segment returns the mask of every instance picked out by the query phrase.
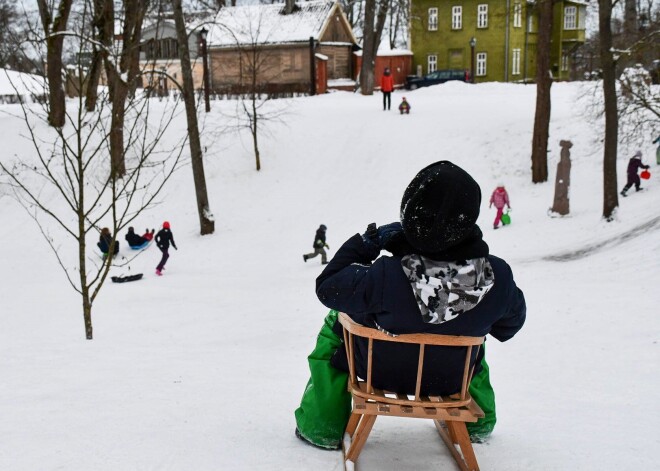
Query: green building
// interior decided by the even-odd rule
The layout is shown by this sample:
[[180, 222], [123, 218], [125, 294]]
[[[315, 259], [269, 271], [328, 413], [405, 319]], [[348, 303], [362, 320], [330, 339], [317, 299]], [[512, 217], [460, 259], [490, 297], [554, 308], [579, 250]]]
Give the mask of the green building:
[[[413, 73], [424, 75], [439, 69], [461, 69], [473, 71], [475, 82], [501, 81], [506, 82], [521, 82], [534, 80], [536, 69], [536, 48], [538, 32], [538, 14], [534, 2], [523, 0], [411, 0], [410, 30], [410, 47], [413, 52]], [[551, 49], [551, 70], [556, 80], [569, 80], [574, 52], [585, 40], [586, 2], [581, 0], [560, 0], [555, 5]]]

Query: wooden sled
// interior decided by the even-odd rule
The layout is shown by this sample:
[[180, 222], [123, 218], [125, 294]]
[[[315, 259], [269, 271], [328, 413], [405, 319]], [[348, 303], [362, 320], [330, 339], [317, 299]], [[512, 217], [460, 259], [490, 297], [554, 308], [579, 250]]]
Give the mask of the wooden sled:
[[[433, 420], [439, 433], [459, 467], [463, 471], [479, 471], [478, 465], [465, 423], [475, 422], [485, 414], [472, 399], [468, 391], [474, 368], [470, 363], [473, 348], [480, 348], [484, 341], [484, 337], [453, 336], [432, 334], [407, 334], [393, 337], [377, 330], [357, 324], [346, 313], [340, 313], [339, 320], [343, 327], [344, 341], [349, 364], [349, 381], [348, 388], [352, 396], [353, 408], [343, 439], [344, 467], [346, 471], [355, 471], [357, 460], [378, 416], [392, 416], [429, 419]], [[415, 393], [414, 397], [391, 391], [385, 391], [373, 387], [371, 382], [373, 365], [377, 360], [373, 358], [373, 341], [383, 341], [416, 344], [420, 346]], [[465, 348], [466, 354], [460, 393], [449, 396], [429, 396], [420, 394], [424, 359], [424, 353], [426, 345]], [[360, 379], [356, 376], [354, 349], [355, 336], [368, 339], [368, 359], [366, 379]]]

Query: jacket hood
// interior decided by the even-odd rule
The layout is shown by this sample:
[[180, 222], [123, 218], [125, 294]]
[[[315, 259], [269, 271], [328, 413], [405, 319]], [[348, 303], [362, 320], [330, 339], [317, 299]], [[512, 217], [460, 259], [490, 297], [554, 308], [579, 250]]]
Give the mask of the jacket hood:
[[483, 257], [460, 261], [438, 261], [416, 254], [403, 256], [401, 263], [403, 270], [408, 278], [424, 322], [434, 324], [439, 324], [449, 321], [474, 308], [483, 298], [494, 285], [494, 275], [492, 267], [487, 258]]

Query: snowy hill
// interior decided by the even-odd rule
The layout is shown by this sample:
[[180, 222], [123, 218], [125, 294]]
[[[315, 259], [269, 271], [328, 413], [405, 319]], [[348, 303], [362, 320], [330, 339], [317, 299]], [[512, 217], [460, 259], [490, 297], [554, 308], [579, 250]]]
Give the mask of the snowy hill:
[[[287, 101], [286, 124], [270, 123], [270, 133], [262, 138], [262, 172], [256, 173], [248, 136], [212, 132], [225, 126], [236, 104], [229, 101], [214, 102], [205, 122], [206, 170], [216, 234], [199, 237], [191, 170], [184, 168], [175, 175], [160, 203], [135, 223], [136, 231], [170, 221], [179, 250], [173, 251], [162, 279], [153, 274], [160, 253], [152, 246], [131, 263], [131, 273], [144, 272], [143, 281], [105, 286], [94, 306], [95, 341], [85, 341], [80, 303], [32, 219], [0, 188], [0, 298], [2, 302], [0, 326], [0, 470], [341, 470], [341, 453], [315, 450], [294, 438], [294, 414], [308, 376], [306, 360], [327, 310], [316, 299], [313, 282], [321, 269], [319, 258], [302, 263], [319, 223], [327, 224], [330, 257], [343, 241], [373, 221], [382, 224], [397, 220], [402, 191], [418, 170], [432, 162], [448, 158], [469, 171], [481, 185], [484, 198], [479, 222], [492, 253], [507, 259], [528, 302], [528, 320], [522, 331], [506, 344], [488, 340], [492, 380], [497, 394], [498, 425], [489, 443], [474, 446], [482, 470], [614, 470], [655, 468], [658, 441], [653, 418], [659, 417], [657, 369], [660, 361], [657, 281], [660, 277], [660, 180], [649, 137], [642, 150], [653, 174], [642, 192], [621, 200], [615, 222], [602, 222], [602, 151], [598, 144], [600, 129], [581, 116], [580, 84], [554, 84], [548, 183], [532, 185], [529, 160], [536, 88], [522, 85], [452, 83], [404, 93], [413, 107], [410, 115], [382, 111], [380, 94], [369, 98], [344, 92]], [[452, 461], [431, 422], [382, 418], [378, 421], [360, 458], [361, 469], [453, 469]], [[549, 218], [560, 139], [572, 139], [571, 214], [564, 218]], [[3, 159], [19, 158], [31, 148], [23, 138], [15, 104], [0, 106], [0, 127], [7, 131]], [[487, 197], [500, 180], [505, 183], [511, 198], [513, 225], [494, 232]], [[634, 149], [621, 148], [618, 168], [620, 187], [624, 184], [626, 163]], [[170, 138], [175, 143], [185, 128], [182, 114]], [[392, 95], [395, 107], [403, 93]]]

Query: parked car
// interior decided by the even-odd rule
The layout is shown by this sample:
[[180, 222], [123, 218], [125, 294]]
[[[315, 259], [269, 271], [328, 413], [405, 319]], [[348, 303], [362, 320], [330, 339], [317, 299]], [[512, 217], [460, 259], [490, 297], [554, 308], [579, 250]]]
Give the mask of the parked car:
[[407, 76], [405, 88], [409, 90], [414, 90], [418, 88], [447, 82], [457, 80], [457, 81], [470, 82], [471, 79], [469, 70], [455, 69], [447, 69], [445, 70], [437, 70], [425, 76], [421, 77], [414, 75]]

